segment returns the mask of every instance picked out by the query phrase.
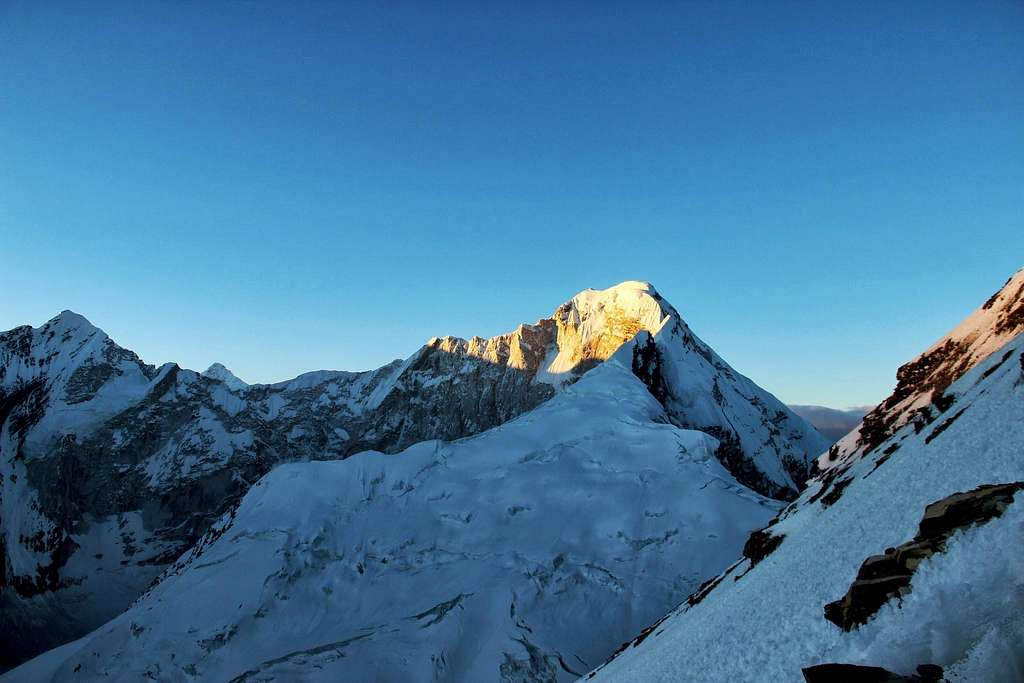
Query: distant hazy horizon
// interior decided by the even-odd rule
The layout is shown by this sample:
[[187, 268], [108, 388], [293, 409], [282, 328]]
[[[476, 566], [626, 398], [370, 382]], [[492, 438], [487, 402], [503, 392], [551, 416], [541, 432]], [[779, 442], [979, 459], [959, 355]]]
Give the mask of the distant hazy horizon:
[[417, 4], [209, 4], [9, 2], [0, 15], [0, 328], [40, 324], [66, 308], [80, 313], [151, 364], [172, 361], [199, 371], [218, 360], [248, 382], [274, 382], [316, 369], [365, 370], [411, 354], [432, 335], [491, 336], [544, 316], [577, 292], [635, 278], [652, 282], [695, 331], [732, 365], [787, 403], [842, 407], [877, 403], [894, 385], [896, 369], [946, 333], [1022, 266], [1024, 161], [1024, 6], [1019, 3], [686, 3], [628, 8], [600, 3], [510, 8], [479, 3]]

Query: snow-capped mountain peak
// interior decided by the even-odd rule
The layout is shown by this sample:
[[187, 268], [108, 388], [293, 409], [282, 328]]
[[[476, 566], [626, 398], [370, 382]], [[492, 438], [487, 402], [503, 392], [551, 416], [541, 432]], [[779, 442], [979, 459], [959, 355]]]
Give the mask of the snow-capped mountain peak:
[[537, 391], [560, 391], [628, 345], [634, 371], [664, 406], [669, 419], [678, 426], [706, 431], [719, 439], [719, 459], [746, 485], [770, 497], [793, 498], [807, 475], [811, 460], [828, 447], [828, 441], [771, 395], [732, 368], [692, 332], [678, 312], [646, 281], [627, 281], [603, 290], [585, 289], [557, 308], [550, 317], [489, 339], [475, 338], [435, 337], [424, 348], [414, 365], [448, 369], [444, 372], [462, 372], [459, 358], [470, 358], [506, 372], [502, 381], [519, 385], [525, 381]]
[[234, 391], [238, 391], [246, 388], [250, 385], [239, 378], [220, 362], [214, 362], [201, 374], [205, 377], [223, 382], [230, 389]]
[[99, 329], [95, 326], [84, 316], [68, 309], [66, 309], [48, 321], [44, 327], [48, 327], [55, 330], [64, 331], [81, 331], [88, 334]]

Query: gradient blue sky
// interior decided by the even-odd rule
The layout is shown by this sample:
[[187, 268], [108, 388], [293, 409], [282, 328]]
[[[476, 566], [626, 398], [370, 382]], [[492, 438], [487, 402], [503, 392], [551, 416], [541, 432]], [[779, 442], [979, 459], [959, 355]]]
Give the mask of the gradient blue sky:
[[1019, 2], [623, 3], [268, 3], [6, 3], [0, 9], [0, 328], [41, 323], [66, 307], [83, 314], [150, 363], [170, 361], [200, 370], [219, 359], [248, 381], [276, 381], [311, 369], [366, 369], [409, 354], [432, 335], [488, 336], [541, 317], [579, 290], [636, 278], [653, 282], [698, 333], [732, 364], [786, 401], [843, 406], [876, 402], [889, 392], [897, 365], [917, 354], [991, 294], [1024, 260], [1024, 4]]

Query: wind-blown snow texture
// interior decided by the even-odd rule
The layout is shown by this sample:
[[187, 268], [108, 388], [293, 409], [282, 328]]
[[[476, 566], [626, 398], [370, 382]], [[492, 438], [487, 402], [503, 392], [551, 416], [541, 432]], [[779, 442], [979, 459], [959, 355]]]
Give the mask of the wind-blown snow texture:
[[552, 316], [490, 340], [435, 338], [409, 358], [366, 373], [317, 371], [275, 385], [247, 385], [218, 363], [201, 374], [170, 364], [157, 368], [145, 364], [79, 315], [67, 311], [40, 328], [20, 327], [0, 335], [0, 630], [9, 635], [0, 649], [0, 667], [82, 634], [121, 612], [179, 555], [194, 545], [217, 517], [233, 507], [255, 481], [281, 462], [342, 459], [368, 449], [393, 453], [430, 439], [454, 440], [498, 426], [573, 388], [582, 375], [622, 349], [621, 361], [661, 404], [663, 421], [715, 436], [715, 456], [741, 481], [768, 495], [791, 498], [826, 441], [769, 394], [729, 367], [688, 329], [675, 310], [646, 283], [628, 282], [604, 291], [586, 290], [558, 308]]
[[597, 664], [622, 640], [722, 568], [740, 549], [748, 533], [778, 511], [780, 505], [739, 485], [714, 457], [715, 439], [669, 425], [663, 408], [631, 373], [629, 347], [536, 410], [480, 435], [451, 443], [424, 442], [394, 456], [368, 451], [343, 461], [287, 464], [273, 470], [133, 607], [83, 640], [50, 653], [10, 673], [4, 680], [93, 680], [189, 680], [570, 681]]
[[[1018, 273], [1001, 292], [932, 350], [956, 346], [964, 356], [945, 354], [940, 365], [951, 372], [970, 367], [937, 390], [930, 380], [922, 389], [934, 402], [921, 405], [922, 397], [908, 394], [882, 404], [899, 416], [890, 435], [870, 448], [861, 443], [856, 454], [821, 474], [768, 531], [782, 543], [756, 566], [746, 559], [736, 563], [694, 604], [683, 603], [637, 645], [628, 647], [593, 675], [594, 681], [800, 681], [802, 667], [828, 662], [863, 663], [910, 675], [921, 662], [946, 666], [949, 680], [981, 683], [1024, 679], [1024, 545], [1024, 500], [1016, 500], [1002, 517], [954, 536], [945, 551], [924, 561], [912, 579], [912, 592], [900, 602], [890, 602], [865, 625], [847, 634], [824, 618], [823, 606], [845, 594], [865, 558], [912, 539], [926, 504], [982, 484], [1024, 481], [1024, 334], [1007, 340], [1003, 332], [1011, 312], [1020, 310], [1022, 273]], [[906, 420], [909, 405], [930, 408]]]

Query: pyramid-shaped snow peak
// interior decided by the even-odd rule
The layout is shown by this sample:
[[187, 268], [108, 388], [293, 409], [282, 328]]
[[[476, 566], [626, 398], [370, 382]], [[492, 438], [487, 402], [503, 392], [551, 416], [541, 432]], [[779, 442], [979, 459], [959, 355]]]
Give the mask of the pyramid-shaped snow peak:
[[201, 374], [205, 377], [222, 382], [231, 390], [241, 390], [247, 388], [249, 385], [234, 374], [225, 366], [218, 362], [214, 362]]
[[444, 364], [454, 372], [459, 365], [450, 358], [472, 358], [515, 371], [516, 380], [557, 389], [569, 385], [594, 366], [619, 353], [618, 360], [628, 364], [663, 406], [675, 425], [707, 432], [719, 439], [718, 457], [739, 480], [763, 494], [786, 499], [794, 497], [808, 475], [810, 462], [829, 446], [826, 439], [772, 395], [729, 366], [729, 365], [691, 331], [677, 311], [648, 282], [628, 281], [603, 290], [586, 289], [556, 309], [550, 317], [489, 339], [433, 338], [422, 351], [433, 369]]

